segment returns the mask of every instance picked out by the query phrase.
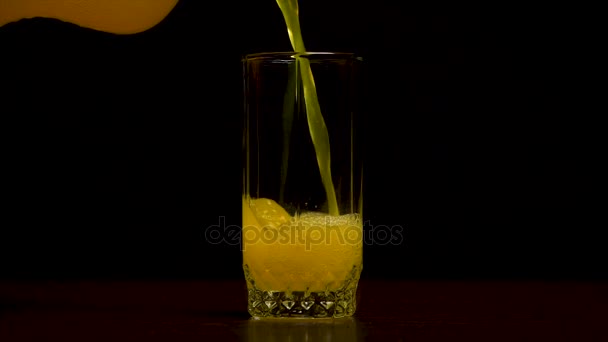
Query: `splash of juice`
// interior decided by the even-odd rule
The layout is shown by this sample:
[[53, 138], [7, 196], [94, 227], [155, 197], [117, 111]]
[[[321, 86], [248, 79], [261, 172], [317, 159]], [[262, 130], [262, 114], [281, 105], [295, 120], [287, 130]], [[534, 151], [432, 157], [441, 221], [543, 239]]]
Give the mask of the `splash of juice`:
[[[333, 216], [339, 216], [339, 211], [335, 191], [331, 175], [329, 137], [326, 125], [322, 115], [317, 96], [316, 88], [309, 60], [305, 57], [296, 56], [296, 59], [299, 66], [302, 82], [309, 129], [313, 143], [323, 185], [326, 192], [328, 202], [329, 214]], [[292, 46], [295, 52], [303, 54], [306, 52], [300, 29], [298, 4], [297, 0], [276, 0], [282, 12], [287, 26], [289, 38]]]

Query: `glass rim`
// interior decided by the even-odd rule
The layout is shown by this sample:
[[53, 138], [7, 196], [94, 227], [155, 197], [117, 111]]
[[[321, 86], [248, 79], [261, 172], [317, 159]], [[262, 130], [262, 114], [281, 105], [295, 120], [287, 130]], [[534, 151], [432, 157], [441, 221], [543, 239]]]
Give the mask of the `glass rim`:
[[286, 51], [278, 52], [262, 52], [246, 54], [242, 57], [242, 61], [269, 60], [293, 60], [297, 56], [306, 57], [312, 60], [335, 59], [346, 60], [353, 59], [351, 60], [363, 61], [363, 58], [357, 54], [352, 52], [317, 51], [309, 51], [300, 53], [292, 51], [288, 52]]

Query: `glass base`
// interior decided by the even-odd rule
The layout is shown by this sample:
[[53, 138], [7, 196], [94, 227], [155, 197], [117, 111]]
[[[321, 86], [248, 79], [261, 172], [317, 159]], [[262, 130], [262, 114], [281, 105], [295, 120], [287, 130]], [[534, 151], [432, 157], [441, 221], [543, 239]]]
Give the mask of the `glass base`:
[[360, 271], [356, 266], [342, 288], [336, 291], [322, 291], [318, 292], [310, 291], [264, 291], [260, 290], [255, 287], [255, 281], [250, 277], [247, 264], [244, 266], [248, 290], [248, 310], [251, 316], [258, 318], [269, 317], [319, 318], [333, 318], [350, 317], [355, 313], [356, 307], [356, 300], [358, 280]]

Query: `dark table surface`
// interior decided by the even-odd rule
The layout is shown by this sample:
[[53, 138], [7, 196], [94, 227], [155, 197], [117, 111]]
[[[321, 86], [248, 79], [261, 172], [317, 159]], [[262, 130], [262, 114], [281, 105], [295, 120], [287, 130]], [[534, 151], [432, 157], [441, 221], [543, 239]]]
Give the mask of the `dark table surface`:
[[360, 305], [354, 318], [311, 320], [289, 319], [255, 320], [250, 318], [246, 310], [246, 293], [243, 281], [86, 281], [0, 282], [0, 342], [53, 340], [64, 341], [155, 340], [188, 341], [332, 341], [348, 340], [409, 341], [445, 341], [456, 340], [479, 341], [608, 341], [608, 283], [551, 281], [362, 281], [360, 288]]

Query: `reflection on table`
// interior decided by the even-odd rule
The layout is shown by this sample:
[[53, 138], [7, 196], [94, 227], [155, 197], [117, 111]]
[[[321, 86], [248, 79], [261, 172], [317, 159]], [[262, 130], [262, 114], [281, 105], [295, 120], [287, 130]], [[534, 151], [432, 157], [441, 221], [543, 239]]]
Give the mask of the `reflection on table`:
[[240, 326], [238, 331], [241, 341], [254, 342], [293, 341], [291, 342], [306, 341], [363, 341], [363, 332], [362, 325], [354, 318], [330, 319], [282, 318], [267, 318], [261, 319], [251, 318], [245, 322]]

